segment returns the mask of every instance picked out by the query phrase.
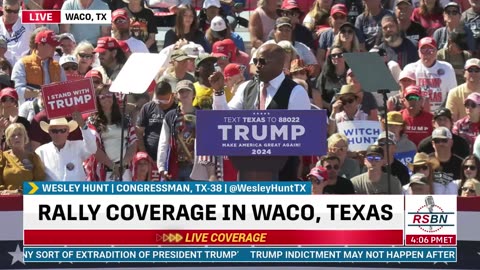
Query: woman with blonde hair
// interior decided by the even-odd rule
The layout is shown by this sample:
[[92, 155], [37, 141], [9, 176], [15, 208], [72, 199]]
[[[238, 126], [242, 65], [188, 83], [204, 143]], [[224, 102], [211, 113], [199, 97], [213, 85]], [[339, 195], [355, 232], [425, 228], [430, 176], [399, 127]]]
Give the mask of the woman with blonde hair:
[[461, 197], [475, 197], [480, 196], [480, 181], [474, 178], [469, 178], [471, 179], [467, 179], [461, 188]]
[[[10, 149], [11, 150], [0, 152], [0, 168], [1, 172], [0, 177], [0, 183], [9, 189], [22, 189], [23, 183], [25, 181], [38, 181], [45, 180], [46, 175], [44, 166], [39, 156], [34, 152], [27, 151], [27, 147], [29, 140], [25, 127], [21, 124], [17, 123], [12, 123], [5, 130], [6, 142]], [[3, 131], [5, 122], [0, 123], [0, 131]]]
[[360, 52], [361, 50], [360, 44], [358, 39], [355, 33], [355, 27], [351, 24], [347, 22], [342, 25], [338, 34], [335, 36], [332, 47], [339, 47], [343, 48], [345, 52]]
[[[360, 167], [357, 161], [348, 157], [348, 145], [349, 147], [348, 138], [344, 134], [338, 133], [334, 133], [327, 139], [328, 152], [334, 154], [339, 157], [340, 163], [340, 170], [338, 171], [338, 175], [349, 179], [360, 174]], [[320, 160], [315, 166], [321, 166]]]
[[97, 58], [94, 49], [93, 45], [89, 42], [87, 41], [81, 41], [76, 47], [73, 53], [76, 58], [78, 63], [78, 67], [77, 71], [80, 75], [84, 75], [93, 68]]

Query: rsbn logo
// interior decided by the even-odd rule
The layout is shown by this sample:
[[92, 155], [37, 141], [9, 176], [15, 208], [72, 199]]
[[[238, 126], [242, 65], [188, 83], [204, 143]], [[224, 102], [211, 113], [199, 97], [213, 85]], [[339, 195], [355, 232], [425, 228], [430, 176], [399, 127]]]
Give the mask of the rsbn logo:
[[407, 214], [413, 214], [411, 222], [409, 222], [408, 226], [416, 226], [425, 232], [432, 233], [438, 232], [440, 230], [444, 227], [449, 226], [454, 226], [454, 223], [448, 223], [449, 217], [450, 215], [454, 215], [454, 212], [445, 212], [440, 206], [436, 205], [434, 201], [433, 196], [427, 196], [425, 199], [425, 205], [421, 206], [416, 212], [410, 212]]

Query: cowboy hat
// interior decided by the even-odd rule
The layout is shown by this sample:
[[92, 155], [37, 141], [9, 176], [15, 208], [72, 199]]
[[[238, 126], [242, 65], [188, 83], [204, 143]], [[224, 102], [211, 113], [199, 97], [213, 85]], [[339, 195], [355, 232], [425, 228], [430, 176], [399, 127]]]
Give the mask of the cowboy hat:
[[440, 165], [439, 161], [434, 157], [432, 157], [425, 153], [421, 152], [422, 153], [417, 153], [414, 157], [413, 163], [408, 163], [408, 165], [409, 169], [413, 171], [414, 166], [423, 165], [428, 164], [429, 165], [434, 169], [438, 168]]
[[68, 126], [69, 130], [69, 133], [73, 131], [78, 127], [78, 123], [77, 122], [73, 120], [69, 121], [66, 120], [66, 118], [55, 118], [57, 119], [52, 119], [51, 118], [50, 123], [43, 121], [40, 122], [40, 126], [43, 131], [47, 133], [49, 133], [49, 130], [50, 126]]

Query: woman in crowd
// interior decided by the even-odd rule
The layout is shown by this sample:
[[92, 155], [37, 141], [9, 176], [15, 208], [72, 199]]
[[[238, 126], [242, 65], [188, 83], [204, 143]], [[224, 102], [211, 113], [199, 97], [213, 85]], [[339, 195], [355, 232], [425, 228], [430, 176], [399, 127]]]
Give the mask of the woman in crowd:
[[467, 180], [466, 180], [464, 184], [461, 189], [461, 197], [475, 197], [480, 196], [480, 181], [474, 178], [472, 178]]
[[422, 25], [422, 27], [426, 29], [428, 35], [432, 36], [435, 30], [439, 28], [444, 26], [443, 10], [440, 4], [440, 0], [420, 0], [420, 7], [415, 8], [411, 16], [411, 20], [418, 23]]
[[[29, 130], [30, 126], [30, 122], [26, 118], [19, 116], [18, 99], [18, 95], [15, 89], [7, 87], [0, 91], [0, 121], [6, 121], [7, 124], [14, 123], [18, 123], [24, 126], [25, 130]], [[1, 150], [5, 150], [8, 149], [8, 144], [6, 144], [6, 138], [2, 136], [1, 145]]]
[[[412, 173], [412, 174], [419, 173], [424, 174], [427, 179], [428, 185], [430, 186], [430, 190], [429, 194], [435, 194], [434, 179], [434, 172], [440, 165], [437, 159], [433, 157], [429, 157], [426, 153], [421, 152], [414, 155], [413, 163], [409, 163], [408, 166]], [[403, 187], [406, 194], [409, 188], [409, 183]]]
[[330, 111], [331, 106], [330, 105], [335, 95], [339, 92], [341, 87], [346, 84], [346, 75], [348, 67], [343, 57], [343, 53], [346, 51], [342, 47], [334, 46], [331, 50], [328, 59], [325, 63], [321, 73], [317, 81], [317, 88], [321, 90], [322, 95], [323, 103], [324, 101], [323, 107]]
[[[102, 87], [97, 88], [96, 99], [98, 111], [89, 116], [89, 128], [94, 129], [97, 139], [97, 150], [96, 154], [91, 156], [88, 161], [87, 179], [93, 181], [118, 180], [120, 177], [120, 166], [123, 166], [124, 178], [128, 176], [126, 171], [135, 153], [137, 146], [137, 140], [134, 126], [126, 119], [122, 124], [122, 118], [120, 109], [114, 94], [109, 91], [109, 86], [105, 85]], [[120, 147], [122, 139], [121, 134], [123, 128], [125, 137], [123, 141], [124, 142], [123, 153], [120, 153]], [[123, 164], [120, 164], [120, 158], [123, 154]]]
[[133, 158], [131, 171], [132, 175], [132, 181], [158, 181], [158, 170], [157, 170], [154, 162], [146, 152], [137, 152]]
[[93, 45], [90, 42], [86, 41], [81, 41], [76, 47], [74, 51], [74, 55], [76, 56], [78, 64], [78, 71], [77, 69], [78, 74], [83, 75], [87, 74], [87, 72], [91, 70], [96, 59], [96, 55], [95, 54]]
[[460, 170], [461, 179], [457, 180], [456, 183], [457, 183], [459, 188], [458, 192], [458, 196], [462, 194], [462, 189], [464, 186], [467, 179], [479, 179], [480, 181], [480, 160], [474, 155], [470, 155], [465, 158], [462, 163]]
[[197, 14], [193, 6], [188, 5], [178, 7], [175, 26], [169, 30], [165, 33], [164, 44], [164, 48], [176, 43], [179, 40], [183, 39], [199, 44], [204, 48], [206, 52], [211, 52], [210, 47], [207, 41], [203, 32], [199, 30]]
[[0, 122], [0, 132], [5, 133], [6, 143], [11, 150], [0, 152], [0, 183], [6, 187], [12, 186], [7, 189], [22, 189], [23, 183], [25, 181], [38, 181], [45, 180], [45, 170], [42, 162], [40, 158], [36, 153], [28, 151], [27, 147], [29, 140], [26, 129], [22, 124], [16, 123], [11, 124], [4, 130], [5, 122]]
[[307, 27], [311, 31], [314, 33], [315, 40], [319, 38], [319, 34], [322, 29], [327, 29], [329, 26], [329, 22], [328, 22], [330, 10], [333, 0], [316, 0], [312, 7], [305, 17], [303, 21], [303, 25]]
[[341, 89], [337, 100], [333, 103], [331, 115], [330, 114], [328, 127], [329, 133], [327, 134], [332, 134], [336, 132], [338, 124], [346, 121], [361, 120], [369, 120], [369, 115], [362, 110], [360, 105], [361, 103], [360, 97], [356, 95], [356, 91], [353, 85], [344, 85]]
[[339, 32], [335, 37], [333, 43], [332, 47], [339, 47], [343, 48], [345, 52], [360, 52], [361, 50], [360, 44], [358, 39], [355, 33], [355, 28], [352, 24], [348, 23], [345, 23], [340, 27]]

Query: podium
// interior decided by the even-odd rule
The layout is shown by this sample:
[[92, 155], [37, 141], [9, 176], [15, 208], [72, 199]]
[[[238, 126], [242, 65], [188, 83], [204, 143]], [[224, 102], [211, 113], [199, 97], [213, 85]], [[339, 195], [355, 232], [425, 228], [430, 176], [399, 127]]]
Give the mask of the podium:
[[261, 156], [257, 157], [253, 156], [228, 156], [234, 167], [238, 170], [237, 177], [237, 181], [269, 181], [278, 180], [278, 175], [279, 173], [285, 165], [288, 159], [288, 156]]

